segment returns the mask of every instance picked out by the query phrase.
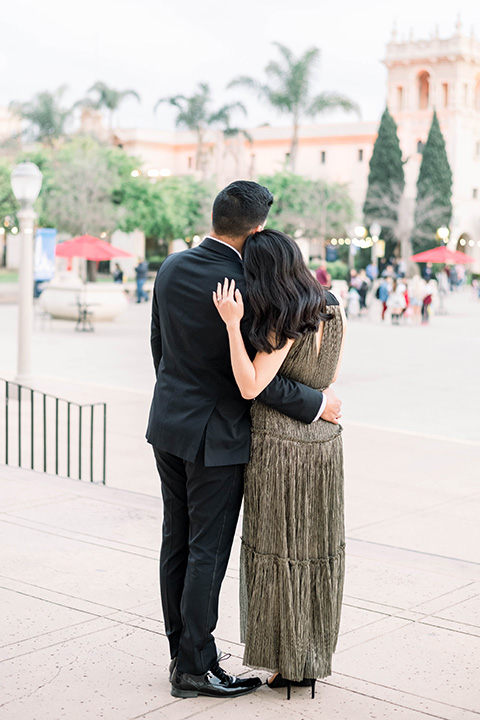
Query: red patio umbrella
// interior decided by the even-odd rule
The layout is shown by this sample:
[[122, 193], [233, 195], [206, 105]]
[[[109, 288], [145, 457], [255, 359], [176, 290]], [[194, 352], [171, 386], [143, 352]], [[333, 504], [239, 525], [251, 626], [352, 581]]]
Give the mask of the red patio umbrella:
[[421, 262], [445, 263], [462, 264], [473, 263], [475, 259], [459, 251], [452, 251], [445, 246], [440, 246], [435, 248], [419, 253], [410, 257], [410, 261]]
[[88, 235], [79, 236], [61, 243], [56, 246], [56, 255], [60, 257], [80, 257], [94, 261], [102, 261], [109, 260], [116, 257], [132, 257], [133, 254], [116, 247], [105, 241], [87, 234]]

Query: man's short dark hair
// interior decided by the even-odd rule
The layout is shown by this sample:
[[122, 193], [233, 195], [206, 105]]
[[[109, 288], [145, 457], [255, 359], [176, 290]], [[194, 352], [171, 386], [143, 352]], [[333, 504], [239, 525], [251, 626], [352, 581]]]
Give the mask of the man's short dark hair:
[[233, 237], [246, 237], [254, 228], [264, 223], [273, 202], [273, 195], [266, 187], [250, 181], [235, 181], [222, 190], [216, 197], [213, 205], [212, 222], [214, 231], [222, 236]]

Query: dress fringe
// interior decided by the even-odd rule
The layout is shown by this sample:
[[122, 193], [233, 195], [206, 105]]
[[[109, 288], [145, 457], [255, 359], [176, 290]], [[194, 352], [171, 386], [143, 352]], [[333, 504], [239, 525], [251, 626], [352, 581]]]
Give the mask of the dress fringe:
[[306, 678], [321, 678], [330, 675], [332, 656], [336, 646], [340, 621], [345, 563], [345, 544], [343, 514], [343, 448], [337, 426], [331, 426], [335, 433], [331, 440], [322, 439], [318, 442], [294, 440], [263, 433], [253, 434], [252, 461], [247, 467], [245, 482], [245, 504], [240, 573], [241, 636], [245, 646], [244, 662], [247, 666], [279, 672], [286, 678], [296, 681]]

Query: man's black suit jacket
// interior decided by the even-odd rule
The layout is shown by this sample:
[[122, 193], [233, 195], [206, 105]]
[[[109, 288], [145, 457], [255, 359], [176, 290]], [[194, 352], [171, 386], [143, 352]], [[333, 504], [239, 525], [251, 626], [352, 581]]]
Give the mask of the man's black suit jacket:
[[[234, 279], [245, 300], [245, 313], [241, 326], [248, 352], [253, 359], [255, 351], [247, 339], [252, 315], [246, 297], [242, 261], [235, 251], [226, 245], [208, 237], [196, 248], [169, 256], [160, 268], [155, 282], [152, 307], [151, 346], [157, 379], [151, 406], [146, 438], [153, 446], [189, 461], [194, 462], [205, 432], [205, 467], [248, 463], [250, 444], [250, 402], [242, 398], [235, 381], [231, 367], [228, 337], [225, 325], [212, 302], [212, 293], [224, 278]], [[260, 401], [308, 424], [316, 417], [322, 401], [322, 393], [278, 375], [259, 397]]]

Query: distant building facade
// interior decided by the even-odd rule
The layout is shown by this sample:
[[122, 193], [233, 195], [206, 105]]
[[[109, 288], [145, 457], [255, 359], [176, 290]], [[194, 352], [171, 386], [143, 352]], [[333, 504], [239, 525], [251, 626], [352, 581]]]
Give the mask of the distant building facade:
[[[388, 106], [396, 121], [405, 165], [406, 183], [405, 194], [413, 207], [419, 168], [434, 109], [438, 115], [453, 173], [453, 214], [450, 230], [451, 247], [461, 249], [476, 258], [475, 270], [480, 271], [480, 42], [473, 36], [464, 35], [459, 21], [451, 38], [441, 38], [436, 34], [427, 40], [399, 39], [395, 29], [387, 45], [384, 62], [388, 70], [387, 89]], [[197, 139], [194, 133], [185, 131], [166, 131], [140, 128], [107, 130], [102, 124], [101, 113], [85, 109], [81, 119], [82, 130], [121, 147], [130, 154], [139, 158], [138, 172], [154, 178], [169, 175], [189, 175], [214, 179], [219, 187], [237, 178], [254, 179], [286, 168], [291, 139], [291, 127], [263, 126], [248, 130], [249, 140], [242, 133], [226, 139], [221, 131], [209, 130], [205, 135], [203, 160], [199, 168]], [[378, 130], [378, 122], [353, 122], [304, 124], [300, 127], [296, 172], [309, 177], [347, 184], [356, 209], [356, 225], [362, 222], [362, 209], [367, 187], [369, 164]], [[0, 108], [0, 139], [19, 132], [19, 120]]]
[[[480, 41], [463, 34], [461, 26], [458, 22], [453, 36], [443, 40], [437, 34], [427, 40], [399, 39], [395, 30], [386, 48], [385, 64], [388, 70], [388, 106], [396, 121], [405, 164], [406, 182], [406, 196], [414, 200], [423, 146], [427, 139], [434, 108], [438, 115], [453, 173], [453, 216], [451, 226], [451, 245], [474, 256], [480, 270]], [[300, 129], [296, 172], [314, 178], [347, 184], [357, 212], [357, 223], [362, 221], [362, 207], [366, 192], [370, 160], [379, 122], [344, 122], [340, 123], [303, 125]], [[256, 179], [260, 175], [273, 173], [285, 167], [290, 145], [291, 128], [265, 126], [249, 130], [250, 142], [242, 136], [224, 139], [221, 132], [211, 130], [206, 137], [206, 176], [216, 178], [219, 187], [236, 178]], [[140, 157], [144, 171], [153, 174], [200, 174], [196, 168], [196, 139], [194, 133], [133, 129], [115, 131], [114, 141], [131, 154]]]
[[480, 43], [472, 34], [469, 38], [463, 34], [461, 24], [457, 22], [454, 36], [443, 40], [437, 34], [428, 40], [399, 40], [395, 32], [387, 46], [385, 62], [388, 72], [388, 105], [397, 123], [401, 147], [405, 160], [406, 192], [414, 198], [423, 145], [427, 138], [434, 108], [437, 112], [441, 129], [445, 138], [448, 157], [453, 175], [453, 214], [450, 228], [452, 246], [476, 258], [478, 270], [480, 263]]

